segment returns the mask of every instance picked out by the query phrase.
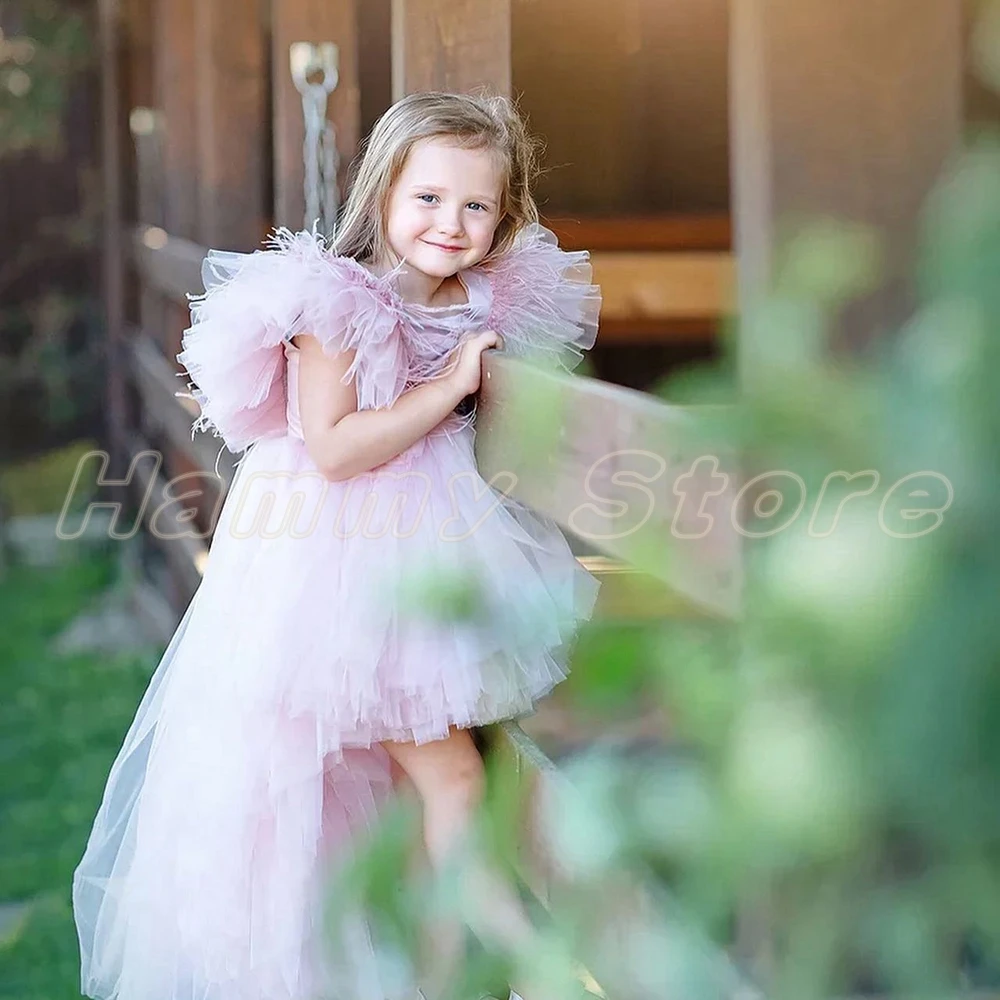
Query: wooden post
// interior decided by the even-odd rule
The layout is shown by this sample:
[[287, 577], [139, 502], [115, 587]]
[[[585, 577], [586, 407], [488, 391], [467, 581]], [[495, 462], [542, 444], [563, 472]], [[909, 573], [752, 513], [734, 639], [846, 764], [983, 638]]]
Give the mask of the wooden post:
[[163, 113], [163, 154], [164, 199], [163, 212], [164, 226], [171, 235], [197, 239], [198, 180], [197, 175], [197, 145], [198, 133], [196, 115], [197, 82], [195, 56], [195, 16], [196, 0], [155, 0], [154, 15], [154, 34], [158, 43], [156, 51], [156, 82], [159, 105]]
[[[735, 0], [731, 5], [730, 91], [732, 172], [735, 233], [741, 296], [745, 307], [766, 290], [773, 277], [775, 252], [789, 222], [824, 216], [873, 227], [885, 238], [885, 271], [878, 291], [841, 313], [834, 334], [834, 350], [855, 351], [901, 324], [913, 310], [911, 272], [922, 204], [959, 140], [962, 124], [962, 4], [945, 0]], [[767, 992], [775, 961], [770, 916], [773, 904], [766, 891], [746, 902], [737, 917], [737, 953]], [[743, 384], [754, 383], [758, 357], [769, 355], [745, 340], [739, 345]], [[746, 590], [754, 588], [752, 563]], [[768, 337], [768, 330], [757, 330], [752, 335]]]
[[[155, 74], [158, 103], [162, 113], [161, 153], [162, 173], [162, 226], [169, 234], [195, 240], [198, 236], [198, 155], [196, 49], [196, 0], [154, 0], [154, 36], [157, 40]], [[188, 321], [187, 309], [179, 303], [167, 302], [165, 309], [165, 322], [160, 344], [166, 356], [173, 357], [180, 351], [181, 334]]]
[[[121, 111], [119, 99], [119, 24], [120, 10], [118, 0], [100, 0], [98, 8], [101, 58], [101, 117], [103, 200], [103, 239], [102, 278], [108, 352], [107, 425], [111, 475], [117, 478], [127, 473], [127, 433], [126, 354], [124, 339], [124, 262], [122, 238], [121, 157]], [[124, 487], [117, 489], [116, 503], [127, 504], [127, 493]]]
[[248, 251], [256, 247], [265, 233], [267, 213], [265, 185], [267, 84], [264, 36], [256, 4], [241, 0], [199, 0], [195, 9], [197, 102], [197, 216], [196, 237], [203, 245]]
[[328, 101], [328, 117], [335, 127], [340, 163], [338, 177], [342, 194], [346, 187], [347, 171], [359, 145], [361, 99], [360, 95], [357, 10], [352, 0], [274, 0], [272, 10], [274, 154], [274, 223], [296, 229], [303, 226], [305, 209], [303, 152], [304, 126], [302, 99], [291, 78], [289, 47], [293, 42], [334, 42], [339, 48], [339, 82]]
[[[125, 177], [127, 211], [122, 243], [128, 247], [132, 223], [161, 227], [166, 223], [163, 216], [164, 206], [162, 149], [164, 125], [164, 116], [157, 106], [156, 54], [157, 48], [154, 33], [154, 0], [122, 0], [128, 54], [125, 85], [121, 92], [128, 115], [129, 135], [122, 161], [131, 177]], [[164, 340], [167, 306], [162, 294], [148, 283], [129, 281], [127, 290], [126, 316], [131, 320], [137, 316], [140, 330], [159, 344]]]
[[905, 318], [912, 307], [908, 281], [921, 204], [959, 139], [962, 122], [962, 4], [935, 0], [843, 0], [834, 4], [826, 0], [739, 0], [731, 5], [731, 103], [735, 229], [743, 298], [751, 297], [770, 281], [773, 256], [785, 219], [822, 215], [873, 225], [886, 237], [887, 273], [879, 291], [844, 316], [840, 333], [842, 346], [858, 347]]
[[[133, 111], [138, 108], [155, 109], [157, 105], [156, 84], [154, 69], [156, 62], [156, 41], [154, 37], [153, 8], [154, 0], [120, 0], [123, 38], [123, 46], [127, 51], [119, 97], [122, 104], [122, 126], [130, 124]], [[136, 205], [141, 201], [137, 189], [142, 165], [137, 163], [137, 152], [130, 138], [125, 144], [122, 160], [124, 172], [123, 185], [127, 222], [147, 221]]]
[[469, 92], [483, 86], [501, 94], [510, 94], [511, 87], [511, 0], [393, 0], [392, 27], [393, 99], [397, 100], [409, 93], [431, 90]]
[[361, 136], [369, 133], [378, 119], [392, 103], [391, 53], [392, 45], [392, 0], [367, 0], [357, 7], [358, 35], [360, 106]]

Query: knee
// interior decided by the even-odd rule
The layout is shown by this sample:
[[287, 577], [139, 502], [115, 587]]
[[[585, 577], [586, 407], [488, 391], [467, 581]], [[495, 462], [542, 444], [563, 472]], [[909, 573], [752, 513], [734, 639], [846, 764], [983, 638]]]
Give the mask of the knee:
[[485, 778], [483, 765], [481, 759], [470, 759], [450, 768], [438, 775], [431, 788], [425, 790], [424, 798], [426, 806], [453, 809], [474, 809], [482, 799], [485, 787]]

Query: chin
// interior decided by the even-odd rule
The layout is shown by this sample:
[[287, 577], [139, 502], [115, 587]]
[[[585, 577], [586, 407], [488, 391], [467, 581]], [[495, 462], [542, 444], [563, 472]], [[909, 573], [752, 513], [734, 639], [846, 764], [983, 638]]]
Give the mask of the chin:
[[409, 261], [426, 275], [443, 279], [451, 276], [470, 265], [463, 263], [460, 258], [453, 261], [440, 259], [436, 254], [415, 254]]
[[455, 274], [478, 263], [485, 254], [472, 249], [457, 255], [444, 255], [419, 242], [412, 246], [412, 256], [408, 258], [411, 262], [425, 273], [437, 277], [445, 278]]

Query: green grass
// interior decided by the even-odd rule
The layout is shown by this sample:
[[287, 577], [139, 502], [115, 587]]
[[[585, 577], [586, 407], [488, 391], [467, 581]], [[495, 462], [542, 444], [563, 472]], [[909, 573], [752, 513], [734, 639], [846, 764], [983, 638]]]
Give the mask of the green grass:
[[[97, 449], [97, 443], [86, 438], [45, 453], [0, 468], [0, 497], [5, 505], [9, 516], [35, 515], [57, 513], [62, 510], [79, 464], [83, 456]], [[83, 511], [95, 492], [93, 484], [97, 459], [92, 459], [73, 495], [70, 505], [72, 511]]]
[[0, 801], [0, 902], [31, 900], [28, 912], [13, 934], [0, 942], [0, 997], [40, 1000], [79, 996], [77, 945], [69, 899], [72, 872], [82, 854], [112, 760], [121, 744], [153, 666], [145, 656], [58, 655], [50, 650], [51, 640], [114, 579], [110, 559], [94, 557], [53, 571], [13, 567], [0, 585]]
[[79, 980], [79, 952], [68, 892], [59, 891], [39, 896], [32, 903], [26, 917], [13, 936], [0, 943], [0, 997], [12, 1000], [76, 1000], [80, 997]]

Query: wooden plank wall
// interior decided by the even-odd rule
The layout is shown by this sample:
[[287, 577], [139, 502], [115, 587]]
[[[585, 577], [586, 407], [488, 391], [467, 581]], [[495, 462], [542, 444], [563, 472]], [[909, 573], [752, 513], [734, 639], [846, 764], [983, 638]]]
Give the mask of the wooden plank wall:
[[198, 239], [204, 245], [249, 251], [258, 245], [270, 221], [268, 181], [268, 60], [264, 32], [256, 4], [240, 0], [197, 0], [194, 19], [197, 141], [195, 162], [196, 231], [176, 233]]
[[736, 244], [740, 259], [741, 297], [749, 299], [769, 282], [782, 227], [790, 218], [823, 215], [876, 226], [887, 238], [887, 275], [876, 294], [841, 318], [840, 343], [845, 348], [856, 348], [907, 317], [913, 303], [909, 281], [921, 205], [949, 155], [956, 149], [962, 129], [962, 4], [848, 0], [842, 3], [808, 0], [789, 4], [774, 0], [743, 0], [732, 5], [731, 88]]
[[274, 223], [298, 229], [304, 224], [303, 154], [304, 128], [302, 99], [290, 74], [289, 47], [293, 42], [336, 43], [339, 51], [338, 83], [328, 101], [328, 117], [335, 127], [340, 163], [338, 179], [342, 196], [345, 191], [348, 169], [360, 141], [361, 117], [361, 94], [359, 82], [358, 7], [351, 3], [332, 3], [325, 0], [303, 0], [299, 2], [274, 4], [272, 25], [273, 119]]
[[511, 93], [511, 0], [394, 0], [392, 15], [392, 67], [394, 100], [417, 91], [436, 90], [468, 92], [485, 86], [500, 94]]
[[[214, 468], [217, 451], [204, 436], [192, 443], [190, 429], [197, 407], [180, 405], [172, 393], [183, 390], [175, 359], [190, 318], [185, 293], [200, 291], [200, 263], [206, 244], [249, 250], [258, 244], [271, 220], [268, 26], [256, 4], [228, 0], [103, 0], [102, 31], [105, 47], [120, 46], [121, 71], [111, 85], [118, 100], [104, 102], [106, 134], [132, 135], [113, 152], [109, 179], [118, 171], [117, 192], [107, 199], [107, 268], [118, 268], [123, 280], [107, 292], [109, 317], [119, 316], [119, 337], [111, 383], [137, 402], [132, 411], [113, 410], [111, 420], [121, 453], [115, 468], [124, 474], [134, 453], [151, 451], [161, 456], [161, 466], [154, 471], [153, 496], [163, 502], [170, 479]], [[160, 537], [184, 534], [187, 517], [179, 506], [171, 519], [164, 518], [140, 536], [129, 561], [143, 569], [145, 581], [175, 612], [189, 601], [198, 577], [195, 564], [205, 551], [204, 539]], [[196, 500], [198, 534], [210, 527], [220, 494], [216, 487]], [[144, 481], [133, 486], [132, 502], [140, 502], [148, 484]], [[196, 248], [193, 254], [177, 255], [176, 246]], [[116, 63], [105, 56], [105, 68]]]

